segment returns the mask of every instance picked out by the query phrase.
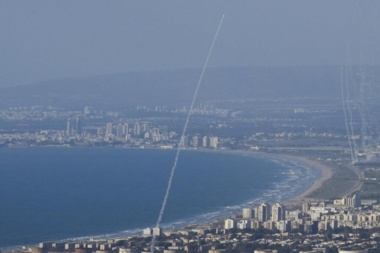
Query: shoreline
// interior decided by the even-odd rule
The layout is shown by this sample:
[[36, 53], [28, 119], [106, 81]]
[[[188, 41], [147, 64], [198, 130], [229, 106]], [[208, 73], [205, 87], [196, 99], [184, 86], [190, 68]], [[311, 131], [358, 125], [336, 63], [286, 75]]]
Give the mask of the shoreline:
[[[189, 149], [188, 149], [182, 151], [186, 151], [207, 152], [219, 153], [254, 156], [266, 158], [278, 158], [286, 160], [295, 162], [307, 167], [313, 170], [318, 170], [322, 173], [319, 178], [313, 182], [313, 184], [304, 191], [297, 195], [288, 199], [281, 200], [280, 202], [286, 205], [291, 204], [299, 203], [304, 200], [306, 199], [310, 200], [314, 198], [307, 198], [307, 196], [313, 192], [321, 187], [325, 181], [329, 180], [333, 175], [332, 168], [324, 165], [316, 161], [307, 158], [302, 156], [295, 156], [284, 154], [276, 154], [261, 152], [256, 152], [241, 150], [209, 150]], [[180, 229], [184, 229], [188, 226], [200, 226], [208, 224], [217, 222], [230, 216], [234, 213], [237, 214], [237, 209], [232, 213], [227, 216], [223, 215], [218, 217], [211, 217], [211, 219], [197, 222], [198, 223], [193, 223], [183, 224], [175, 228], [176, 230]], [[123, 235], [117, 232], [112, 235], [106, 238], [116, 238], [127, 237], [135, 235], [140, 235], [141, 230], [138, 232], [134, 232]], [[2, 248], [4, 250], [8, 252], [16, 249], [20, 249], [22, 247], [19, 245], [17, 246], [13, 246]], [[92, 236], [85, 236], [80, 239], [79, 237], [77, 241], [84, 241], [91, 238], [97, 238], [98, 236], [94, 235]], [[163, 230], [172, 231], [167, 225]], [[25, 247], [32, 247], [36, 245], [28, 245]], [[60, 241], [64, 241], [67, 239], [62, 239]], [[238, 212], [240, 213], [240, 209]]]
[[[295, 196], [290, 199], [282, 201], [284, 203], [288, 203], [301, 202], [307, 200], [314, 200], [314, 198], [308, 196], [323, 186], [324, 183], [333, 177], [334, 173], [332, 168], [319, 162], [306, 157], [305, 156], [276, 153], [276, 154], [257, 151], [253, 152], [252, 151], [238, 150], [195, 150], [193, 151], [208, 152], [214, 152], [230, 154], [234, 154], [249, 155], [265, 157], [272, 158], [280, 158], [293, 161], [298, 162], [312, 169], [320, 171], [321, 175], [312, 185], [303, 192]], [[192, 151], [191, 149], [187, 151]]]
[[300, 202], [304, 201], [308, 199], [315, 199], [307, 196], [309, 196], [309, 195], [317, 190], [322, 187], [325, 182], [333, 177], [334, 174], [331, 167], [322, 164], [316, 161], [308, 159], [308, 158], [300, 156], [285, 156], [298, 161], [299, 161], [307, 166], [314, 169], [318, 169], [321, 173], [321, 177], [317, 180], [305, 191], [299, 195], [293, 198], [286, 202]]
[[[257, 151], [255, 152], [243, 150], [195, 150], [188, 149], [185, 151], [212, 152], [230, 154], [244, 155], [261, 157], [270, 158], [278, 158], [299, 163], [313, 170], [318, 170], [321, 174], [319, 178], [313, 182], [314, 183], [304, 191], [293, 197], [281, 201], [279, 202], [287, 206], [294, 206], [303, 202], [308, 201], [313, 201], [318, 199], [307, 196], [322, 187], [324, 183], [333, 177], [334, 173], [332, 167], [322, 164], [319, 162], [303, 156], [299, 156], [284, 154], [277, 153], [275, 154]], [[231, 215], [215, 218], [212, 220], [202, 222], [195, 224], [188, 224], [180, 227], [166, 230], [172, 232], [189, 227], [207, 227], [211, 224], [216, 224], [221, 222], [225, 219], [233, 215], [240, 214], [241, 210], [237, 212], [233, 212]]]

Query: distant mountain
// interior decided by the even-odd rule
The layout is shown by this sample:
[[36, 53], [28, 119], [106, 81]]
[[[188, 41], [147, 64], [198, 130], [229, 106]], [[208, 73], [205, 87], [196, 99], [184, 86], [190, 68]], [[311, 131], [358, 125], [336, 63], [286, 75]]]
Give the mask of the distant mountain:
[[[72, 107], [90, 105], [119, 107], [141, 105], [189, 105], [199, 78], [200, 69], [178, 70], [154, 72], [135, 72], [123, 74], [93, 76], [45, 81], [23, 86], [0, 88], [0, 106], [16, 106], [39, 105], [67, 106]], [[340, 68], [336, 66], [311, 66], [306, 67], [266, 67], [244, 68], [223, 68], [207, 69], [198, 95], [198, 101], [215, 100], [265, 98], [297, 97], [332, 98], [340, 96]]]

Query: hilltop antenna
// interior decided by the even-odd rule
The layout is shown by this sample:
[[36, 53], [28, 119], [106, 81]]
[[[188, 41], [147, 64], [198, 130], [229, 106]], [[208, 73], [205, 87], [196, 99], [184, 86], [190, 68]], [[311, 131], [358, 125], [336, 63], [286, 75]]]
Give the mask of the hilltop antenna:
[[[195, 101], [197, 97], [198, 91], [201, 83], [211, 55], [214, 45], [219, 33], [223, 20], [225, 15], [223, 14], [218, 26], [217, 30], [215, 34], [210, 48], [205, 61], [203, 68], [196, 87], [186, 119], [182, 133], [179, 141], [177, 147], [176, 155], [174, 161], [174, 163], [171, 170], [169, 179], [165, 195], [163, 200], [161, 209], [156, 223], [156, 227], [159, 227], [166, 207], [167, 202], [170, 192], [175, 170], [177, 166], [178, 158], [179, 160], [180, 151], [184, 144], [182, 141], [186, 133], [191, 113], [193, 109]], [[151, 245], [151, 253], [153, 253], [156, 239], [156, 235], [153, 234]]]

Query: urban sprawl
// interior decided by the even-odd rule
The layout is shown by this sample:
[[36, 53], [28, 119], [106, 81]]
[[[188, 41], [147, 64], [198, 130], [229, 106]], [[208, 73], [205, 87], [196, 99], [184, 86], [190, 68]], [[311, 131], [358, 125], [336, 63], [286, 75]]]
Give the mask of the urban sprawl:
[[111, 146], [127, 148], [149, 148], [170, 149], [177, 148], [190, 149], [235, 150], [249, 152], [265, 152], [303, 157], [332, 168], [333, 176], [317, 190], [299, 201], [280, 203], [255, 203], [230, 217], [216, 221], [163, 231], [161, 228], [146, 228], [138, 235], [133, 235], [121, 238], [94, 238], [82, 241], [68, 242], [42, 242], [34, 247], [26, 246], [22, 249], [13, 249], [12, 251], [39, 253], [61, 253], [65, 252], [86, 253], [127, 253], [150, 252], [152, 237], [156, 237], [155, 252], [171, 253], [184, 252], [321, 252], [325, 253], [346, 252], [380, 252], [380, 167], [376, 160], [368, 160], [378, 156], [377, 150], [366, 148], [378, 146], [378, 140], [362, 134], [348, 137], [359, 142], [373, 143], [357, 151], [358, 163], [352, 166], [347, 141], [347, 132], [342, 121], [342, 112], [340, 106], [334, 102], [318, 101], [318, 106], [312, 105], [303, 107], [299, 106], [282, 107], [282, 100], [267, 100], [263, 101], [230, 101], [228, 107], [221, 103], [209, 103], [197, 106], [192, 112], [192, 117], [186, 134], [181, 140], [180, 135], [188, 111], [186, 107], [180, 108], [170, 108], [163, 106], [142, 106], [120, 110], [102, 110], [89, 106], [79, 110], [66, 110], [49, 106], [15, 107], [0, 109], [0, 122], [3, 126], [0, 132], [0, 147], [21, 147], [58, 146], [62, 147], [91, 146]]

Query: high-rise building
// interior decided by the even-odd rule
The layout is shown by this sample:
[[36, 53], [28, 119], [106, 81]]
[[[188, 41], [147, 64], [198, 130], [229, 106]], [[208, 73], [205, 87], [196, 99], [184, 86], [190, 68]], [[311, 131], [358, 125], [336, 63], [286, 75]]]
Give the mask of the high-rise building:
[[236, 221], [232, 219], [226, 219], [225, 222], [224, 228], [227, 229], [232, 229], [236, 228]]
[[269, 220], [270, 216], [270, 205], [267, 203], [262, 203], [257, 209], [257, 213], [256, 218], [260, 221], [265, 221]]
[[285, 220], [285, 207], [282, 205], [278, 203], [276, 203], [276, 204], [272, 206], [272, 213], [271, 220], [274, 221], [278, 221]]
[[347, 197], [347, 196], [342, 198], [341, 203], [342, 201], [342, 205], [352, 207], [360, 207], [361, 203], [361, 199], [360, 196], [356, 195], [351, 196], [353, 197]]
[[253, 210], [250, 208], [243, 208], [242, 213], [242, 217], [246, 219], [253, 218]]
[[218, 144], [218, 137], [213, 136], [209, 138], [209, 146], [212, 148], [217, 148]]
[[197, 148], [199, 144], [199, 140], [198, 136], [194, 135], [196, 136], [193, 136], [192, 140], [192, 144], [193, 148]]
[[241, 221], [237, 222], [237, 228], [242, 229], [249, 229], [251, 228], [251, 224], [250, 220], [239, 220]]
[[148, 131], [149, 131], [149, 124], [147, 122], [143, 122], [141, 125], [141, 131], [144, 133]]
[[67, 119], [66, 133], [68, 136], [72, 135], [72, 132], [71, 119]]
[[139, 136], [141, 133], [141, 127], [139, 123], [140, 122], [136, 122], [134, 125], [133, 133], [135, 136]]
[[143, 230], [143, 235], [152, 235], [152, 229], [151, 228], [147, 228]]
[[152, 229], [152, 235], [157, 236], [161, 236], [162, 234], [162, 229], [160, 227], [156, 227]]
[[276, 226], [275, 222], [271, 221], [272, 220], [268, 220], [264, 222], [262, 223], [264, 224], [262, 224], [264, 228], [271, 230], [275, 229], [275, 224]]
[[123, 128], [123, 136], [124, 136], [128, 135], [129, 131], [129, 127], [127, 123], [124, 123]]
[[162, 139], [161, 138], [160, 134], [159, 134], [155, 132], [153, 132], [151, 137], [153, 142], [158, 142]]
[[307, 213], [309, 210], [310, 212], [310, 203], [308, 202], [304, 202], [306, 203], [302, 203], [302, 212]]
[[207, 136], [203, 136], [202, 139], [202, 147], [204, 148], [208, 147], [208, 137]]
[[281, 220], [276, 223], [276, 227], [279, 231], [284, 232], [289, 232], [291, 229], [291, 221], [289, 220]]
[[323, 223], [324, 227], [324, 231], [327, 231], [338, 228], [338, 221], [336, 220], [325, 220], [324, 225]]
[[113, 129], [112, 123], [107, 123], [106, 126], [106, 134], [105, 134], [107, 138], [111, 137], [113, 133], [112, 131], [112, 127]]
[[122, 124], [118, 124], [117, 128], [116, 129], [116, 137], [119, 139], [123, 138], [125, 136], [124, 131], [124, 126]]
[[82, 133], [82, 120], [80, 116], [78, 116], [76, 117], [76, 121], [75, 130], [77, 135], [81, 135]]
[[187, 147], [187, 136], [182, 136], [180, 140], [180, 147], [183, 148]]
[[257, 220], [251, 220], [251, 228], [254, 229], [258, 229], [261, 227], [261, 223], [263, 223]]

